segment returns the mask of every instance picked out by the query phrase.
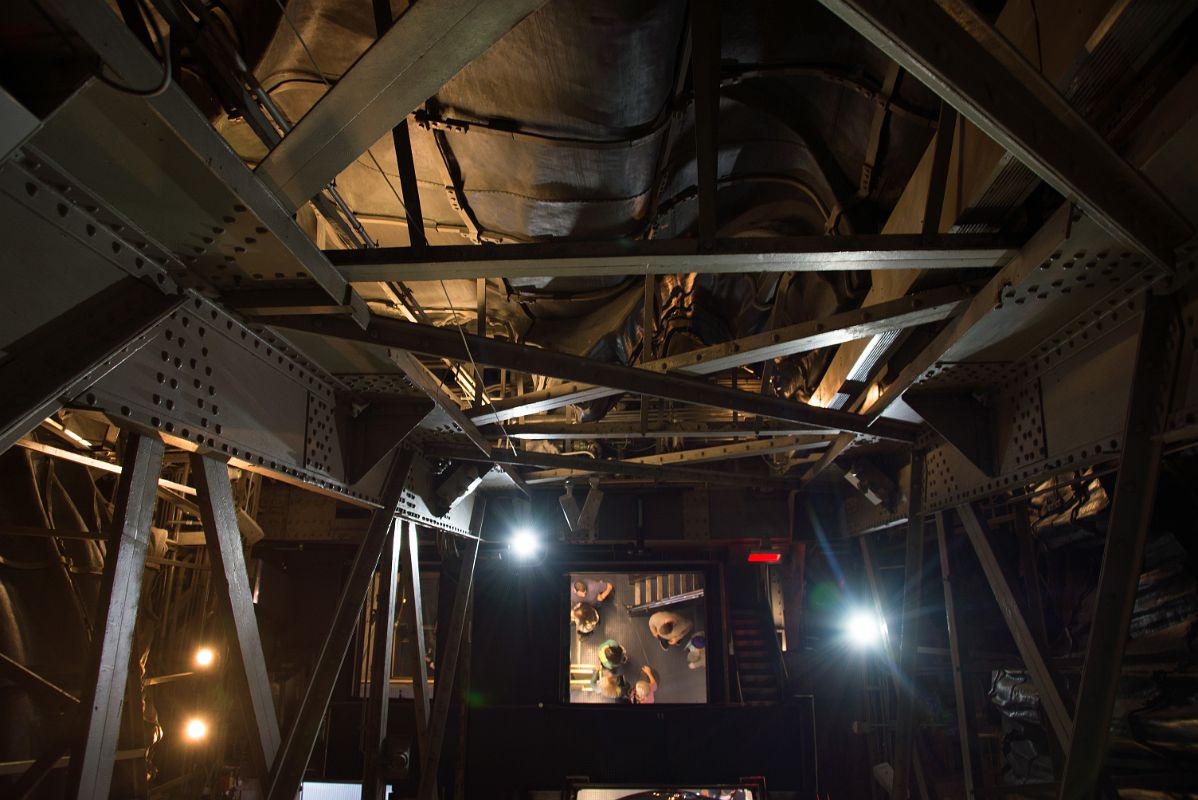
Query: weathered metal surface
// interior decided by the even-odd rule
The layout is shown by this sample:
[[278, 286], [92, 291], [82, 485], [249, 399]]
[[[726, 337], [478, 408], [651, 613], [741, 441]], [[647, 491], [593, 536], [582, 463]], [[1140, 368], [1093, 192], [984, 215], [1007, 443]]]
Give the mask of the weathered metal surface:
[[109, 793], [126, 695], [125, 691], [154, 509], [157, 501], [157, 483], [165, 447], [158, 437], [130, 434], [127, 439], [97, 606], [100, 612], [80, 696], [81, 718], [69, 765], [67, 794], [72, 797], [105, 800]]

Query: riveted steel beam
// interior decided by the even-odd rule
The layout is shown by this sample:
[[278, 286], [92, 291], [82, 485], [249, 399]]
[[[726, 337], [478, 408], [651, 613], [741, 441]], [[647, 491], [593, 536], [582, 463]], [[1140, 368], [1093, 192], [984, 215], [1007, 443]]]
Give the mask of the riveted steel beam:
[[[35, 140], [71, 174], [104, 196], [119, 194], [124, 202], [112, 204], [157, 240], [194, 261], [227, 267], [226, 259], [235, 257], [239, 264], [260, 253], [272, 276], [285, 264], [292, 277], [298, 267], [326, 292], [335, 304], [348, 306], [359, 321], [367, 312], [366, 304], [293, 219], [295, 206], [286, 207], [268, 185], [251, 171], [175, 81], [154, 97], [135, 97], [94, 81], [51, 117]], [[162, 80], [163, 66], [103, 0], [46, 0], [42, 5], [71, 28], [127, 86], [152, 87]], [[78, 132], [83, 126], [90, 135], [81, 147]], [[170, 153], [171, 161], [156, 162], [162, 152]], [[317, 194], [323, 184], [312, 191], [303, 201]], [[202, 227], [206, 240], [196, 235]], [[367, 148], [350, 153], [351, 159]]]
[[370, 281], [585, 276], [589, 277], [657, 274], [919, 269], [991, 269], [1005, 264], [1015, 253], [1009, 241], [988, 235], [957, 234], [949, 235], [870, 235], [716, 239], [705, 250], [693, 239], [593, 242], [561, 242], [476, 246], [441, 246], [434, 248], [387, 248], [329, 251], [325, 254], [353, 283]]
[[133, 277], [121, 279], [15, 342], [4, 346], [5, 356], [0, 362], [0, 383], [6, 387], [0, 398], [0, 452], [6, 450], [91, 383], [101, 378], [133, 355], [153, 338], [149, 331], [182, 302], [182, 298], [167, 296]]

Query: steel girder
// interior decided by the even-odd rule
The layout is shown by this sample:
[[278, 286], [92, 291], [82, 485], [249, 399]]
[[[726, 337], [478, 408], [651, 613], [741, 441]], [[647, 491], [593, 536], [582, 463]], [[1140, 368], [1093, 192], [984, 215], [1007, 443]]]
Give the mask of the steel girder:
[[480, 55], [529, 14], [539, 8], [546, 0], [435, 0], [408, 8], [332, 87], [260, 164], [256, 173], [295, 208], [311, 199], [349, 164], [388, 133], [432, 96], [461, 69]]
[[1160, 265], [1171, 267], [1176, 249], [1194, 235], [1193, 227], [1138, 170], [1129, 165], [1081, 116], [1045, 77], [963, 0], [920, 0], [898, 4], [884, 0], [822, 0], [825, 6], [918, 78], [1066, 197], [1075, 199], [1119, 241], [1129, 244]]
[[1004, 265], [1015, 254], [1010, 242], [990, 235], [866, 235], [717, 239], [704, 249], [693, 238], [608, 242], [555, 242], [478, 246], [441, 246], [434, 248], [384, 248], [329, 251], [325, 253], [351, 282], [444, 279], [639, 275], [650, 274], [922, 269], [991, 269]]
[[316, 334], [394, 348], [574, 381], [593, 381], [622, 391], [726, 409], [824, 428], [834, 428], [911, 442], [914, 431], [908, 424], [884, 419], [869, 426], [859, 415], [810, 406], [785, 399], [718, 386], [697, 378], [675, 374], [662, 375], [649, 371], [541, 349], [506, 341], [470, 335], [457, 331], [374, 316], [365, 330], [339, 319], [303, 316], [278, 318], [274, 324]]
[[[1, 297], [0, 338], [9, 352], [0, 371], [22, 370], [4, 420], [5, 446], [27, 433], [59, 405], [67, 403], [104, 412], [119, 421], [157, 432], [175, 446], [217, 453], [239, 467], [326, 492], [360, 505], [377, 505], [381, 475], [378, 467], [353, 486], [348, 483], [338, 415], [358, 396], [269, 331], [253, 330], [215, 303], [178, 285], [188, 279], [187, 267], [171, 251], [83, 189], [40, 152], [26, 147], [0, 166], [0, 231], [26, 269], [4, 271]], [[465, 533], [470, 503], [460, 504], [443, 518], [429, 509], [435, 481], [428, 461], [418, 457], [400, 510], [407, 518], [452, 532]], [[388, 434], [398, 439], [405, 432], [395, 428]]]
[[[875, 306], [850, 310], [825, 317], [758, 333], [738, 339], [639, 364], [637, 368], [654, 372], [704, 375], [802, 353], [891, 330], [906, 328], [942, 320], [950, 316], [971, 294], [970, 287], [954, 286], [927, 291]], [[473, 421], [481, 426], [622, 393], [618, 389], [575, 383], [564, 383], [544, 390], [494, 402], [474, 415]]]
[[[291, 217], [295, 209], [286, 207], [269, 187], [250, 170], [175, 82], [154, 98], [135, 97], [93, 81], [48, 118], [32, 141], [74, 176], [182, 259], [188, 267], [217, 284], [239, 274], [245, 283], [306, 277], [324, 290], [333, 303], [364, 320], [366, 304]], [[161, 79], [163, 67], [103, 0], [48, 0], [42, 5], [76, 32], [126, 85], [151, 87]]]

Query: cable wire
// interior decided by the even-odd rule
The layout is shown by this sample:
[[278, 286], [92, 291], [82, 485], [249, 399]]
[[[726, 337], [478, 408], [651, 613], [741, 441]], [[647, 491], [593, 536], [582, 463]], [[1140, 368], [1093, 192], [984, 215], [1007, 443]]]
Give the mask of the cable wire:
[[[282, 0], [276, 0], [276, 4], [279, 8], [284, 19], [303, 49], [316, 74], [328, 89], [332, 89], [332, 84], [325, 75], [303, 37], [288, 15]], [[406, 219], [407, 211], [401, 196], [392, 183], [389, 177], [374, 156], [372, 151], [368, 148], [366, 152], [399, 204], [404, 213]]]
[[[475, 361], [461, 326], [455, 326], [458, 331], [475, 376], [480, 396], [485, 399], [493, 414], [499, 416], [498, 412], [486, 390], [485, 382], [482, 373]], [[511, 440], [502, 421], [497, 419], [496, 423], [503, 437], [505, 443], [514, 456], [518, 455], [517, 450]], [[438, 280], [448, 305], [456, 317], [457, 313], [443, 280]]]

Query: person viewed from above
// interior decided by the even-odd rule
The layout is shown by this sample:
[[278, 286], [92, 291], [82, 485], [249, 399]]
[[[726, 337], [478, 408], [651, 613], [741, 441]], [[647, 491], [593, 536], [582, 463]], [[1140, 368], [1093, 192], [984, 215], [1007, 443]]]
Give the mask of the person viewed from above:
[[689, 635], [693, 628], [693, 623], [688, 619], [670, 611], [661, 611], [650, 616], [648, 623], [651, 634], [658, 639], [663, 650], [671, 646], [677, 646]]
[[592, 605], [585, 603], [576, 603], [571, 610], [571, 621], [576, 627], [577, 631], [580, 636], [592, 633], [598, 625], [600, 619], [598, 611]]
[[603, 602], [612, 594], [614, 587], [610, 582], [596, 579], [585, 579], [579, 578], [572, 583], [572, 601], [576, 603], [581, 602], [597, 605]]
[[614, 700], [620, 700], [626, 697], [629, 691], [627, 680], [622, 676], [605, 669], [601, 669], [596, 672], [595, 685], [596, 691], [603, 697]]
[[699, 669], [705, 666], [705, 658], [706, 650], [705, 633], [701, 632], [697, 632], [692, 636], [685, 648], [689, 670]]
[[632, 703], [639, 704], [651, 704], [655, 702], [655, 693], [658, 687], [658, 683], [650, 666], [646, 665], [641, 668], [647, 679], [638, 680], [634, 687], [629, 698]]
[[599, 659], [601, 664], [608, 670], [614, 670], [626, 663], [628, 659], [627, 653], [622, 646], [618, 644], [615, 640], [609, 639], [601, 644], [599, 648]]

